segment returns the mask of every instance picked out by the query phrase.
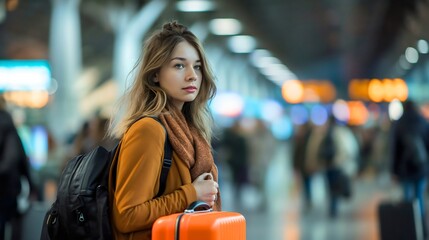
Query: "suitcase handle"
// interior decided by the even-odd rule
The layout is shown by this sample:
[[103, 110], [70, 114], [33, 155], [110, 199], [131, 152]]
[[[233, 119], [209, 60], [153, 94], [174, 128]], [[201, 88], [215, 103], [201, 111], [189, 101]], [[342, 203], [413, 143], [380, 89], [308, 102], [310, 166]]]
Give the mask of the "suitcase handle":
[[202, 201], [196, 201], [192, 203], [188, 206], [188, 208], [183, 212], [187, 213], [204, 212], [210, 212], [214, 210], [206, 203]]
[[177, 218], [176, 217], [175, 232], [175, 240], [179, 240], [180, 238], [180, 225], [181, 219], [185, 214], [190, 213], [205, 212], [209, 212], [213, 211], [208, 204], [202, 201], [194, 201], [185, 209], [184, 213], [179, 214]]

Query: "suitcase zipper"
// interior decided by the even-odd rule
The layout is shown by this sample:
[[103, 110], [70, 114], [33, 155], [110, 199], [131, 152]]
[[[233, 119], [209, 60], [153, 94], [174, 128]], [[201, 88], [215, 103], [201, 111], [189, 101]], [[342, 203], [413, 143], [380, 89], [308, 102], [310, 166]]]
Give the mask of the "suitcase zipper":
[[180, 238], [180, 226], [181, 218], [186, 214], [184, 213], [180, 214], [176, 219], [175, 230], [175, 240], [179, 240]]

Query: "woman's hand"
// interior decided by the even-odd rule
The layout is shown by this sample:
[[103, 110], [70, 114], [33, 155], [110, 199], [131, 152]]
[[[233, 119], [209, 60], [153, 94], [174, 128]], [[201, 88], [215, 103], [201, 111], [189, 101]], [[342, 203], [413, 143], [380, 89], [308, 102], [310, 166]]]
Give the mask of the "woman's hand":
[[203, 173], [195, 179], [193, 183], [192, 183], [196, 191], [197, 195], [197, 200], [203, 201], [210, 205], [211, 207], [214, 206], [214, 205], [218, 191], [218, 183], [213, 180], [213, 177], [211, 173]]

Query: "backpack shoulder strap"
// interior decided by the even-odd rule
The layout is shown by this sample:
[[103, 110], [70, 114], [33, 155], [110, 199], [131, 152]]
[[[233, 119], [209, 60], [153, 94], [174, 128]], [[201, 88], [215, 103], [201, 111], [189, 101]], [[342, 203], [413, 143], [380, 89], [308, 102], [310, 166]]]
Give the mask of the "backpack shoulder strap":
[[169, 171], [172, 164], [172, 147], [170, 142], [168, 138], [168, 134], [164, 126], [161, 121], [157, 118], [155, 117], [151, 117], [160, 123], [163, 127], [165, 131], [164, 153], [164, 155], [163, 164], [160, 177], [160, 185], [158, 193], [155, 197], [160, 197], [164, 192], [165, 191], [167, 176]]

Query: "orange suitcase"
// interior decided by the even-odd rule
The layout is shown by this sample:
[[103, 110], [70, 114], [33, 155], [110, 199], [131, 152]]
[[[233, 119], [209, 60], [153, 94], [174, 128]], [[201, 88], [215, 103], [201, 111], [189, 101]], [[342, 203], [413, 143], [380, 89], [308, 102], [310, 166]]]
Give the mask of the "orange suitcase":
[[[152, 240], [235, 240], [246, 240], [246, 222], [244, 216], [237, 212], [217, 211], [211, 211], [208, 206], [208, 205], [202, 202], [197, 202], [192, 204], [184, 213], [179, 213], [166, 216], [157, 219], [152, 228]], [[205, 209], [201, 211], [197, 210], [202, 208]]]

